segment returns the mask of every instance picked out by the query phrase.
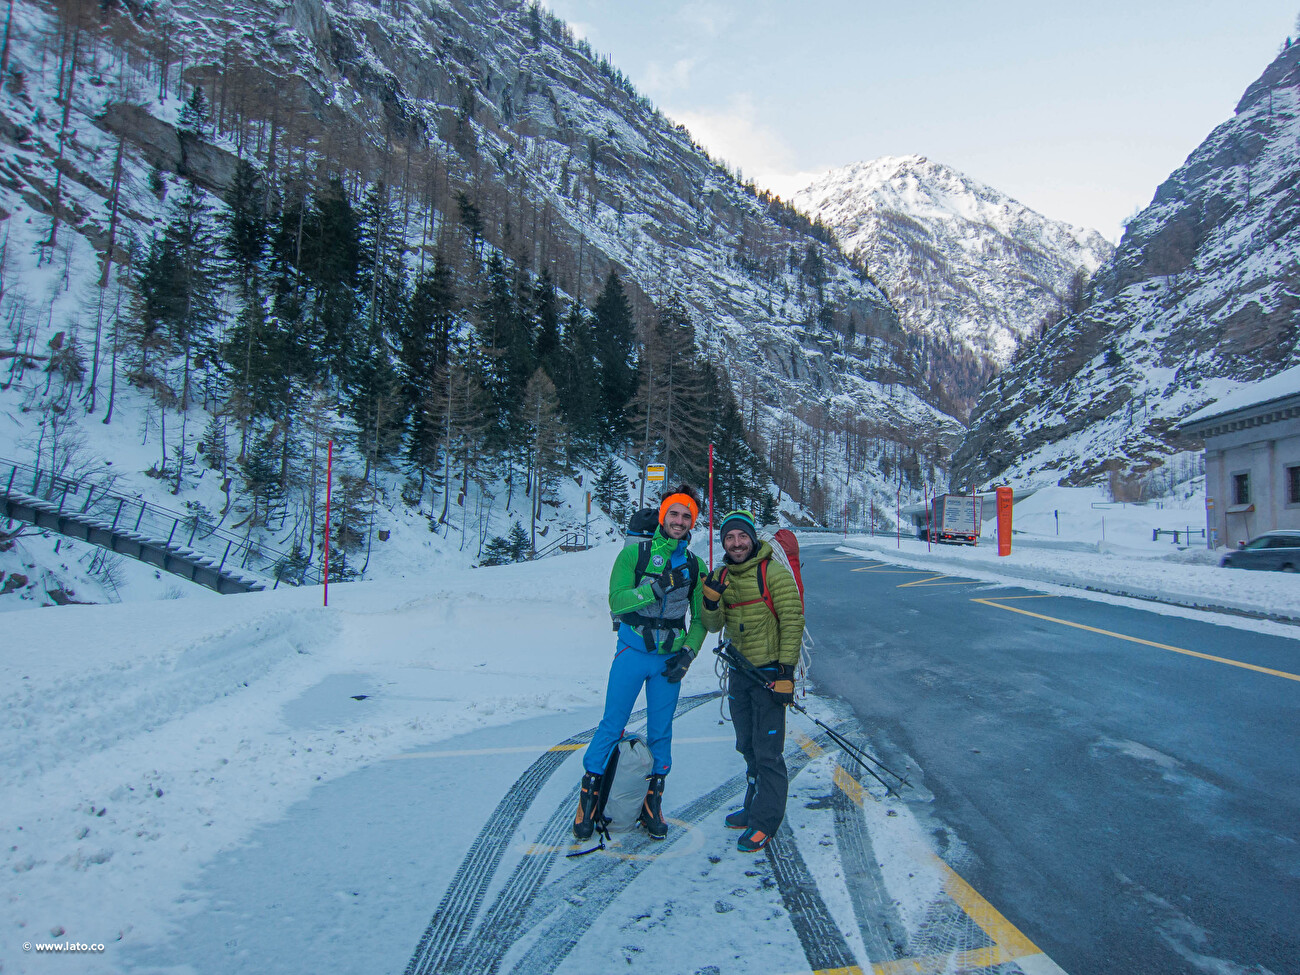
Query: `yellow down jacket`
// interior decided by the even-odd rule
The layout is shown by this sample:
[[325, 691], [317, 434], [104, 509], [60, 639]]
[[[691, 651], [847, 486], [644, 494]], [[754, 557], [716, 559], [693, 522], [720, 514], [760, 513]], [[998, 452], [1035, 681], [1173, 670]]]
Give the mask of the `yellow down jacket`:
[[[791, 573], [773, 556], [770, 542], [761, 540], [755, 555], [741, 564], [725, 564], [727, 585], [717, 610], [702, 608], [701, 619], [710, 633], [725, 629], [725, 635], [752, 664], [762, 666], [775, 662], [794, 666], [798, 663], [805, 622], [801, 598]], [[764, 600], [760, 588], [760, 564], [767, 560], [766, 580], [775, 609], [775, 617]]]

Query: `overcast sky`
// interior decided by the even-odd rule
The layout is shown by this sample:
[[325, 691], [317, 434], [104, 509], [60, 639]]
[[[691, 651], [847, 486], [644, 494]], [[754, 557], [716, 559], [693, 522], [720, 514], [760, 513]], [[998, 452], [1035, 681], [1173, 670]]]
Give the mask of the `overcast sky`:
[[917, 153], [957, 168], [1051, 217], [1095, 228], [1117, 241], [1124, 218], [1150, 202], [1156, 187], [1222, 121], [1295, 29], [1300, 0], [1092, 0], [1067, 4], [1044, 0], [917, 0], [542, 0], [618, 66], [667, 115], [687, 125], [699, 142], [761, 185], [786, 195], [816, 174], [863, 159]]

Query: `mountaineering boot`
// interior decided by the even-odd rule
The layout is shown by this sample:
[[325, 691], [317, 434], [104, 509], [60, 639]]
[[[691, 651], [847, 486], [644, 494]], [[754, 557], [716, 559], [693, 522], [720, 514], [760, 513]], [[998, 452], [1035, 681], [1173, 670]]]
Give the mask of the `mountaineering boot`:
[[574, 836], [580, 840], [589, 839], [593, 834], [595, 822], [595, 810], [601, 783], [602, 775], [585, 771], [582, 781], [578, 807], [572, 829]]
[[662, 815], [661, 808], [665, 779], [663, 775], [654, 774], [647, 776], [648, 786], [646, 796], [641, 810], [638, 816], [638, 820], [645, 828], [651, 837], [655, 839], [662, 839], [666, 837], [668, 826]]
[[748, 811], [753, 801], [757, 791], [757, 779], [750, 775], [747, 779], [747, 788], [744, 803], [741, 809], [734, 811], [726, 816], [724, 821], [727, 828], [734, 829], [746, 829], [749, 825], [749, 815]]
[[771, 836], [758, 828], [749, 828], [738, 838], [737, 847], [740, 852], [751, 853], [760, 851], [766, 847], [770, 840]]
[[732, 812], [726, 816], [724, 821], [727, 828], [734, 829], [746, 829], [748, 826], [748, 811], [742, 808]]

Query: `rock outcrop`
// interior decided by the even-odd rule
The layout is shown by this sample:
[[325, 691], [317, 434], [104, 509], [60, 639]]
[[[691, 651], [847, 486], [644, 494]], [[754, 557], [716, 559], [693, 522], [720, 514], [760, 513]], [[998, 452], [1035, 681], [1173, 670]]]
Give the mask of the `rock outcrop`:
[[1130, 222], [1113, 258], [1097, 270], [1085, 310], [1058, 323], [985, 389], [973, 414], [971, 428], [954, 459], [954, 484], [986, 484], [995, 479], [1073, 484], [1092, 483], [1113, 471], [1128, 476], [1142, 475], [1197, 444], [1180, 440], [1173, 430], [1179, 420], [1240, 383], [1262, 379], [1300, 361], [1300, 155], [1300, 44], [1284, 49], [1241, 98], [1233, 118], [1220, 125], [1156, 191], [1153, 201]]

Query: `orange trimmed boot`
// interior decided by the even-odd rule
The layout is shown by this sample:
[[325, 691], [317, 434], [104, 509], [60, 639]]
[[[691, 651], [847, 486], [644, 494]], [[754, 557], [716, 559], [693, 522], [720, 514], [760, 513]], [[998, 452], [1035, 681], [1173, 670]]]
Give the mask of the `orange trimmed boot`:
[[593, 834], [595, 823], [595, 811], [602, 778], [600, 774], [585, 772], [582, 780], [578, 806], [572, 829], [574, 836], [580, 840], [589, 839]]
[[638, 820], [653, 839], [665, 839], [668, 829], [667, 824], [662, 815], [661, 808], [665, 779], [663, 775], [654, 774], [647, 776], [648, 788]]
[[737, 848], [740, 852], [751, 853], [759, 852], [767, 846], [771, 839], [770, 835], [757, 828], [753, 827], [746, 830], [738, 839]]

